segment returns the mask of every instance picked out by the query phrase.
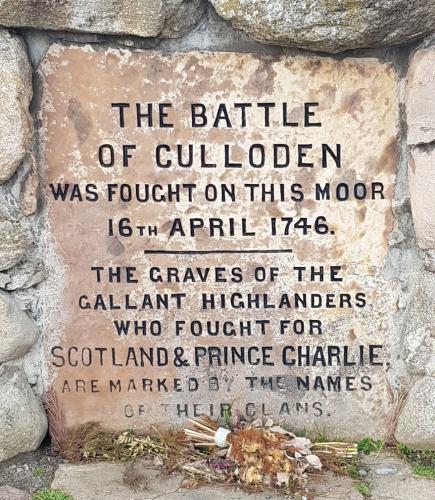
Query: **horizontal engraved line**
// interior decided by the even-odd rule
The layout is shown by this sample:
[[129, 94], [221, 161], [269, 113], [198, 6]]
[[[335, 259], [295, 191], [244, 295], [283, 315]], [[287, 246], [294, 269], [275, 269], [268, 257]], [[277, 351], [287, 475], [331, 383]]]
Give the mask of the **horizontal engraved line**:
[[221, 250], [217, 249], [215, 250], [181, 250], [177, 251], [165, 250], [144, 250], [144, 254], [158, 254], [181, 255], [193, 255], [216, 254], [271, 254], [288, 253], [292, 253], [292, 249], [262, 249], [240, 250]]

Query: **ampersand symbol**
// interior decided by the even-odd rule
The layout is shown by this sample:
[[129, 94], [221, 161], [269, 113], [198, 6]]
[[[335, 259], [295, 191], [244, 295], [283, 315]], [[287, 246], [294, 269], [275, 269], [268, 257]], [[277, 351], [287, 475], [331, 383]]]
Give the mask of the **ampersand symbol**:
[[174, 350], [175, 357], [174, 358], [174, 366], [178, 367], [189, 366], [189, 362], [186, 360], [182, 358], [184, 354], [184, 349], [180, 347], [176, 347]]

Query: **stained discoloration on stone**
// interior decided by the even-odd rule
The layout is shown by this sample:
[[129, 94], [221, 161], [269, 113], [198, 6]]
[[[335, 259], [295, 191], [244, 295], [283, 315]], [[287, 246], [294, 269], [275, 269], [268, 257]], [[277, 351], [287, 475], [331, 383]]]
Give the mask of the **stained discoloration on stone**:
[[92, 128], [92, 124], [89, 118], [86, 113], [82, 110], [80, 102], [78, 102], [76, 98], [71, 98], [68, 103], [68, 108], [67, 115], [74, 125], [77, 135], [79, 143], [84, 142], [87, 138]]
[[[113, 367], [103, 366], [50, 368], [69, 427], [92, 419], [114, 428], [141, 427], [153, 421], [172, 426], [182, 424], [175, 406], [189, 404], [189, 412], [209, 412], [212, 404], [215, 417], [221, 414], [219, 403], [233, 404], [233, 408], [259, 417], [264, 411], [274, 418], [287, 420], [293, 428], [323, 429], [344, 436], [383, 435], [392, 411], [387, 376], [393, 334], [392, 313], [396, 310], [397, 284], [385, 281], [381, 273], [386, 257], [388, 236], [394, 222], [391, 210], [397, 161], [395, 144], [397, 112], [396, 76], [392, 67], [373, 59], [337, 61], [311, 58], [272, 58], [224, 53], [164, 55], [156, 52], [125, 51], [53, 46], [40, 69], [44, 88], [42, 111], [45, 135], [47, 224], [55, 237], [54, 247], [66, 271], [62, 294], [63, 314], [47, 318], [47, 362], [60, 361], [49, 354], [51, 347], [114, 347], [122, 358], [128, 346], [148, 348], [183, 346], [190, 361], [195, 347], [272, 346], [275, 366], [199, 367]], [[103, 195], [98, 202], [54, 202], [48, 184], [53, 183], [94, 183], [102, 195], [106, 183], [192, 183], [203, 189], [207, 184], [234, 183], [239, 193], [238, 203], [208, 203], [200, 196], [177, 203], [134, 203], [110, 202]], [[261, 125], [258, 109], [246, 127], [191, 129], [188, 118], [189, 103], [202, 102], [216, 110], [218, 102], [288, 102], [291, 120], [303, 121], [303, 102], [319, 102], [316, 116], [322, 127], [282, 128], [275, 114], [269, 128]], [[283, 293], [367, 293], [367, 308], [323, 308], [319, 310], [233, 309], [202, 311], [197, 303], [201, 293], [234, 293], [267, 293], [275, 303]], [[292, 152], [297, 144], [342, 144], [343, 168], [319, 168], [319, 150], [312, 146], [313, 168], [297, 168], [294, 163], [286, 169], [259, 168], [225, 169], [220, 165], [224, 144], [232, 144], [233, 161], [246, 161], [247, 148], [252, 143], [263, 143], [268, 149], [275, 143], [289, 144]], [[283, 367], [280, 354], [285, 345], [346, 345], [355, 350], [360, 345], [383, 345], [382, 366]], [[181, 310], [106, 311], [78, 310], [78, 296], [113, 293], [117, 302], [128, 292], [138, 304], [144, 293], [187, 293], [189, 299]], [[247, 217], [257, 232], [256, 238], [210, 238], [204, 229], [193, 239], [167, 235], [174, 217], [202, 217]], [[170, 325], [181, 318], [187, 321], [268, 319], [273, 327], [270, 333], [241, 337], [196, 337], [184, 331], [176, 338]], [[150, 283], [146, 276], [152, 266], [187, 268], [241, 267], [246, 278], [242, 283], [223, 282], [189, 283]], [[173, 102], [174, 108], [167, 113], [174, 129], [139, 129], [130, 116], [122, 129], [110, 104], [115, 102], [140, 103]], [[205, 144], [210, 159], [218, 163], [217, 169], [200, 169], [197, 151], [193, 168], [156, 169], [152, 160], [156, 144]], [[382, 182], [385, 187], [383, 200], [320, 201], [313, 198], [313, 183], [340, 182]], [[335, 235], [269, 236], [268, 227], [270, 217], [290, 216], [311, 218], [325, 215]], [[307, 196], [303, 201], [250, 202], [241, 185], [249, 183], [301, 183]], [[343, 265], [344, 283], [295, 283], [292, 265]], [[217, 249], [292, 248], [292, 255], [143, 255], [143, 249], [210, 250]], [[338, 392], [317, 390], [303, 391], [296, 388], [296, 376], [355, 376], [357, 389]], [[158, 226], [159, 234], [153, 237], [115, 238], [107, 235], [108, 219], [123, 217]], [[112, 321], [121, 319], [162, 320], [168, 326], [160, 337], [140, 336], [117, 337]], [[91, 265], [137, 266], [140, 284], [117, 285], [94, 282]], [[98, 163], [98, 146], [110, 142], [118, 153], [122, 144], [137, 144], [130, 167], [101, 168]], [[313, 335], [279, 334], [277, 323], [281, 318], [307, 320], [313, 317], [321, 318], [324, 325], [323, 337]], [[278, 390], [247, 388], [246, 376], [284, 376], [287, 386]], [[279, 282], [255, 282], [251, 276], [257, 266], [281, 268]], [[75, 383], [75, 379], [98, 380], [99, 393], [65, 391], [65, 380]], [[88, 136], [77, 136], [77, 116], [67, 112], [72, 99], [86, 116]], [[165, 378], [171, 391], [143, 390], [142, 379]], [[121, 380], [123, 392], [108, 391], [108, 380]], [[208, 392], [209, 377], [219, 378], [221, 389]], [[358, 381], [369, 375], [374, 388], [364, 391]], [[198, 378], [199, 389], [188, 392], [188, 377]], [[134, 416], [125, 417], [125, 405], [131, 405]], [[180, 379], [180, 390], [173, 390], [173, 378]], [[131, 379], [139, 390], [126, 391]]]

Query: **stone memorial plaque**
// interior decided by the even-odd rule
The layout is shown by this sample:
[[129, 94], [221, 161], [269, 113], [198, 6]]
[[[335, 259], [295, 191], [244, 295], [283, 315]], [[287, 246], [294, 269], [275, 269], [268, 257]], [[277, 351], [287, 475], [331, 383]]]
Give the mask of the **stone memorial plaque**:
[[392, 209], [398, 154], [396, 140], [398, 108], [396, 75], [392, 66], [374, 59], [345, 59], [341, 61], [309, 57], [272, 57], [227, 53], [164, 53], [53, 45], [39, 70], [44, 92], [40, 112], [46, 164], [44, 186], [47, 227], [45, 248], [53, 269], [43, 291], [47, 373], [55, 389], [68, 427], [92, 421], [113, 429], [143, 428], [153, 424], [182, 426], [186, 418], [206, 414], [222, 419], [240, 414], [246, 418], [267, 417], [299, 429], [329, 432], [343, 437], [382, 436], [394, 413], [388, 379], [393, 340], [393, 318], [397, 305], [397, 284], [385, 274], [389, 236], [394, 224]]

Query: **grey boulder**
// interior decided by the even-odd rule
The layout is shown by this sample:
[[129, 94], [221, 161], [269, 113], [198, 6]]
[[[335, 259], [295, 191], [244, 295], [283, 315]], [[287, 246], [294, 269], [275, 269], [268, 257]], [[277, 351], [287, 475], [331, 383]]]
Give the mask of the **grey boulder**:
[[435, 450], [435, 377], [424, 377], [416, 382], [409, 393], [404, 407], [399, 417], [395, 434], [395, 438], [409, 447], [415, 449], [426, 449]]
[[36, 325], [32, 319], [27, 314], [21, 310], [9, 294], [0, 291], [0, 364], [5, 362], [14, 360], [24, 356], [36, 342], [38, 333]]
[[65, 0], [61, 1], [43, 0], [0, 0], [0, 24], [9, 27], [31, 27], [41, 29], [86, 32], [94, 33], [134, 35], [144, 37], [155, 37], [160, 36], [170, 38], [179, 36], [193, 27], [204, 14], [205, 4], [202, 0]]
[[10, 486], [3, 486], [1, 487], [0, 488], [0, 500], [31, 500], [31, 495], [28, 493], [22, 490], [17, 489]]
[[20, 453], [35, 450], [39, 447], [47, 432], [47, 419], [40, 400], [34, 394], [23, 372], [13, 366], [0, 366], [0, 462], [12, 457]]
[[[20, 38], [10, 35], [7, 30], [0, 29], [0, 107], [1, 111], [0, 130], [0, 183], [7, 181], [15, 172], [29, 148], [31, 137], [31, 120], [28, 110], [32, 94], [32, 74], [24, 43]], [[0, 9], [2, 4], [0, 0]]]
[[349, 49], [384, 46], [404, 43], [432, 32], [435, 28], [435, 2], [431, 0], [339, 0], [335, 1], [327, 0], [210, 0], [219, 15], [260, 42], [269, 43], [292, 47], [299, 47], [317, 51], [338, 52]]

